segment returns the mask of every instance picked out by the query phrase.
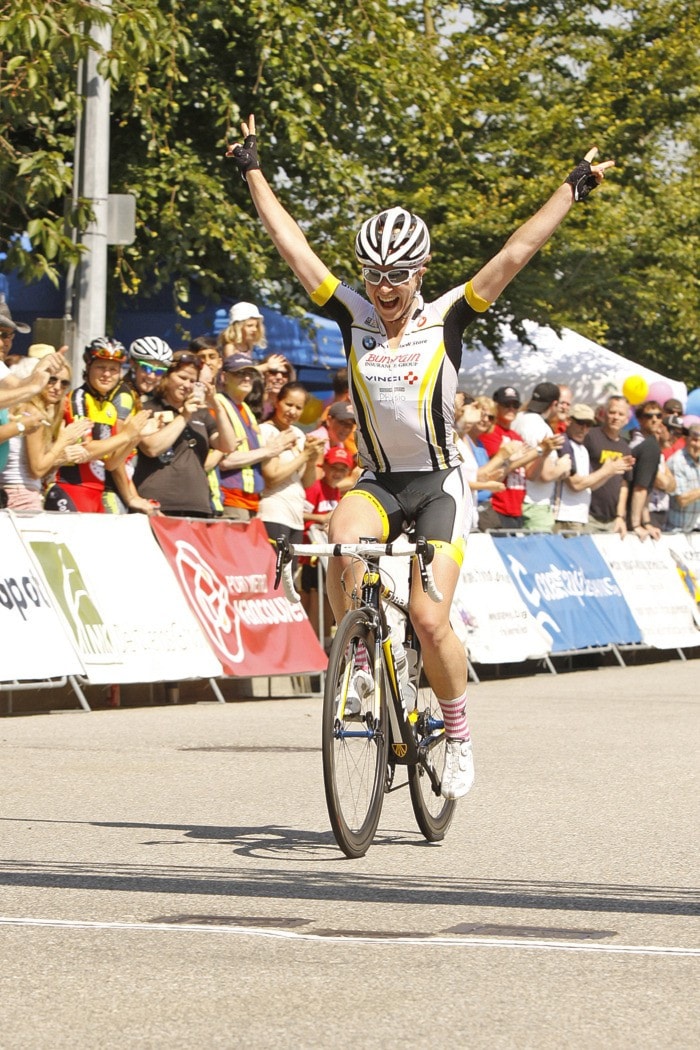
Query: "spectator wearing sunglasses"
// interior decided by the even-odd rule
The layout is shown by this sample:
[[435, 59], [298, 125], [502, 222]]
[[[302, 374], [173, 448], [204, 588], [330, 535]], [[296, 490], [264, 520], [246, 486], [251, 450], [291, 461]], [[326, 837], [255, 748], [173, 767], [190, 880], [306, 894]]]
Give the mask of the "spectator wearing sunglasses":
[[613, 477], [620, 477], [633, 467], [633, 458], [629, 455], [605, 459], [595, 471], [591, 471], [590, 455], [584, 442], [595, 421], [595, 412], [589, 405], [578, 403], [572, 406], [565, 438], [560, 454], [568, 454], [572, 465], [570, 474], [562, 479], [557, 485], [554, 507], [554, 532], [589, 532], [589, 516], [592, 493], [604, 485]]
[[660, 440], [663, 427], [663, 411], [658, 402], [653, 400], [642, 403], [636, 410], [640, 433], [629, 442], [634, 459], [628, 504], [628, 528], [641, 540], [648, 538], [658, 539], [667, 521], [671, 495], [675, 490], [675, 480], [662, 454]]
[[[138, 410], [121, 424], [118, 418], [117, 409], [109, 398], [119, 383], [127, 356], [125, 348], [118, 340], [99, 336], [86, 347], [83, 356], [85, 366], [82, 385], [71, 392], [64, 405], [64, 420], [67, 425], [88, 419], [92, 424], [89, 435], [85, 437], [84, 444], [88, 454], [88, 460], [59, 466], [54, 483], [45, 496], [45, 510], [105, 513], [104, 497], [107, 472], [120, 470], [147, 423], [150, 413]], [[127, 504], [135, 495], [124, 479], [124, 486], [119, 493]], [[125, 479], [123, 471], [120, 476]]]
[[349, 491], [359, 478], [361, 471], [357, 464], [357, 448], [354, 436], [356, 429], [356, 419], [353, 407], [349, 400], [343, 399], [335, 402], [330, 405], [324, 422], [318, 427], [310, 432], [309, 436], [317, 439], [323, 443], [322, 452], [317, 465], [317, 474], [319, 478], [323, 476], [323, 455], [332, 448], [342, 448], [351, 456], [353, 463], [353, 468], [339, 483], [342, 494]]
[[[32, 398], [16, 407], [11, 414], [14, 431], [7, 448], [8, 458], [0, 476], [0, 484], [7, 492], [7, 507], [20, 511], [39, 511], [43, 509], [43, 479], [51, 475], [62, 464], [86, 463], [90, 455], [82, 442], [90, 434], [92, 426], [89, 420], [80, 420], [66, 426], [63, 420], [63, 405], [71, 384], [71, 369], [66, 359], [60, 372], [49, 377], [46, 386]], [[37, 358], [25, 357], [13, 369], [13, 374], [22, 379], [31, 375], [40, 362]], [[48, 347], [48, 352], [54, 353], [53, 347]]]
[[[122, 423], [141, 409], [143, 401], [151, 395], [165, 374], [172, 359], [173, 351], [167, 342], [157, 336], [143, 336], [131, 343], [128, 354], [128, 370], [112, 391], [109, 396], [117, 411], [118, 420]], [[132, 482], [136, 459], [135, 448], [129, 454], [124, 464], [106, 476], [103, 498], [104, 510], [109, 513], [126, 513], [127, 507], [118, 493], [122, 490], [129, 490], [129, 504], [141, 504], [133, 507], [149, 514], [149, 505], [144, 501], [140, 501]]]
[[669, 460], [672, 455], [686, 446], [687, 429], [683, 422], [683, 405], [678, 399], [672, 398], [663, 403], [663, 420], [669, 439], [663, 444], [662, 451], [665, 459]]
[[273, 415], [279, 392], [285, 384], [296, 380], [296, 374], [295, 370], [287, 358], [279, 354], [269, 354], [259, 363], [263, 373], [264, 390], [263, 394], [262, 421], [267, 420]]
[[203, 365], [198, 355], [189, 351], [177, 351], [146, 406], [153, 414], [153, 423], [141, 437], [138, 444], [138, 454], [133, 481], [140, 497], [157, 504], [160, 512], [169, 516], [198, 517], [213, 517], [213, 510], [207, 473], [213, 462], [238, 447], [238, 441], [224, 407], [217, 397], [213, 380], [207, 365]]
[[[445, 599], [436, 604], [417, 586], [411, 593], [411, 620], [421, 642], [424, 670], [441, 707], [448, 743], [441, 791], [448, 799], [462, 796], [471, 788], [474, 776], [469, 729], [466, 718], [467, 656], [450, 623], [450, 609], [463, 559], [463, 526], [470, 497], [454, 443], [454, 401], [462, 355], [462, 332], [487, 309], [558, 228], [573, 206], [603, 179], [610, 162], [591, 167], [595, 149], [557, 187], [537, 213], [512, 234], [504, 246], [469, 279], [463, 273], [439, 296], [426, 300], [421, 291], [431, 257], [430, 233], [423, 219], [402, 206], [391, 206], [365, 220], [355, 236], [355, 255], [363, 283], [361, 291], [344, 284], [317, 255], [260, 170], [254, 115], [242, 125], [244, 142], [230, 144], [228, 151], [247, 183], [256, 210], [273, 243], [319, 309], [336, 322], [341, 330], [349, 371], [351, 397], [358, 424], [358, 448], [365, 473], [332, 514], [328, 536], [332, 543], [357, 541], [359, 535], [395, 539], [407, 525], [438, 544], [432, 566], [436, 585]], [[340, 557], [329, 560], [328, 593], [338, 623], [349, 605], [344, 583], [349, 562]], [[360, 667], [357, 685], [365, 692], [371, 675]]]

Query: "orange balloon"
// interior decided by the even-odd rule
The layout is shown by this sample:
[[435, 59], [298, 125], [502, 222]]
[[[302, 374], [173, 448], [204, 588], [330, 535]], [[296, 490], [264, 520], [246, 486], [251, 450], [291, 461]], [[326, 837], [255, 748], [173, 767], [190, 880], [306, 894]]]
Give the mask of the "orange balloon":
[[622, 392], [632, 406], [640, 405], [647, 397], [649, 386], [647, 382], [642, 376], [636, 375], [632, 375], [625, 380], [622, 387]]

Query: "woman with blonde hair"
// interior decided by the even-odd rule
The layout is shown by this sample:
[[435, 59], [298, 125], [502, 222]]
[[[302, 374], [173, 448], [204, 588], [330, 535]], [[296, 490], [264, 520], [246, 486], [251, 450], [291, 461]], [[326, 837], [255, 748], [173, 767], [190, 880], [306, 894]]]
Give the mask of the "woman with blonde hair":
[[[11, 510], [38, 511], [43, 509], [43, 479], [51, 475], [60, 465], [86, 462], [90, 457], [81, 441], [91, 433], [92, 425], [89, 420], [80, 420], [67, 425], [63, 423], [63, 403], [71, 384], [71, 371], [68, 362], [64, 361], [61, 371], [50, 377], [46, 386], [32, 398], [16, 407], [7, 426], [15, 429], [9, 439], [8, 458], [0, 477], [0, 482], [7, 495], [7, 505]], [[28, 378], [40, 362], [38, 357], [27, 357], [12, 369], [19, 379]]]

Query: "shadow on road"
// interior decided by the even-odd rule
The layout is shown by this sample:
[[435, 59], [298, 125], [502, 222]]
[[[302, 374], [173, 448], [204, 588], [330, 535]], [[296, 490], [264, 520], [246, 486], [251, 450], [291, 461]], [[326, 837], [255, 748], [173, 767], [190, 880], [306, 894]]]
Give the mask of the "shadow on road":
[[[673, 915], [700, 915], [700, 891], [684, 887], [619, 885], [537, 880], [479, 879], [410, 875], [403, 870], [394, 877], [358, 871], [358, 866], [341, 856], [330, 834], [279, 826], [239, 827], [103, 822], [29, 821], [23, 817], [20, 823], [84, 825], [101, 828], [141, 829], [162, 833], [176, 833], [183, 844], [190, 839], [209, 840], [231, 846], [236, 853], [269, 861], [276, 858], [288, 865], [291, 859], [314, 860], [330, 864], [329, 870], [291, 871], [276, 867], [240, 868], [186, 865], [0, 861], [0, 885], [95, 890], [117, 892], [222, 895], [255, 898], [277, 898], [436, 905], [444, 905], [595, 912]], [[378, 834], [373, 849], [411, 840], [409, 835]], [[145, 839], [143, 845], [177, 844], [177, 839]]]

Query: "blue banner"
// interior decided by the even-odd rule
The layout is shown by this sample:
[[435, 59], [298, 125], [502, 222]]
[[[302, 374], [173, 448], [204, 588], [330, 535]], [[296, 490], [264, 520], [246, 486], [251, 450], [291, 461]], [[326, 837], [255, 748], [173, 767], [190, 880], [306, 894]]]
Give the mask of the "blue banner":
[[589, 536], [570, 537], [540, 534], [515, 537], [493, 537], [497, 549], [508, 571], [532, 615], [552, 639], [552, 652], [561, 652], [611, 644], [637, 643], [642, 641], [640, 630], [609, 567]]

